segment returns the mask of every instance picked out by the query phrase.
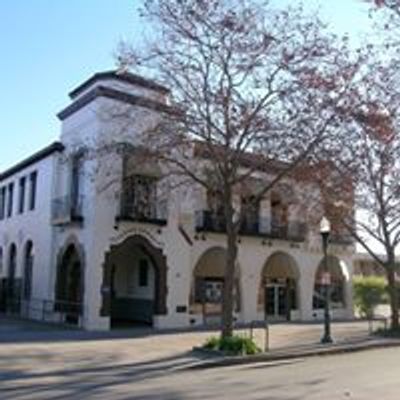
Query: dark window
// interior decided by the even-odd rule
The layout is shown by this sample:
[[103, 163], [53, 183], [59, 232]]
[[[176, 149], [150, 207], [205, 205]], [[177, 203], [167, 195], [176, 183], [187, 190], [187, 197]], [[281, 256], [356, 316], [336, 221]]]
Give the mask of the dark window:
[[242, 197], [242, 213], [243, 217], [242, 222], [242, 226], [245, 231], [253, 232], [258, 231], [258, 227], [260, 211], [260, 202], [256, 200], [254, 196], [247, 197]]
[[9, 249], [8, 271], [8, 277], [12, 285], [14, 281], [16, 273], [17, 252], [16, 246], [13, 242]]
[[33, 250], [33, 245], [31, 241], [28, 241], [25, 249], [24, 270], [23, 293], [24, 299], [28, 301], [31, 297], [32, 287], [32, 276], [34, 259]]
[[3, 268], [3, 262], [4, 264], [3, 255], [3, 249], [4, 248], [0, 247], [0, 274], [2, 274]]
[[7, 216], [10, 217], [12, 216], [13, 208], [13, 202], [14, 188], [14, 184], [12, 183], [11, 182], [8, 186], [8, 201]]
[[36, 201], [37, 181], [37, 172], [35, 171], [30, 174], [30, 193], [29, 206], [29, 210], [34, 210], [36, 205]]
[[72, 159], [71, 183], [71, 206], [72, 212], [76, 212], [78, 210], [80, 201], [81, 190], [80, 183], [81, 185], [82, 163], [83, 157], [81, 153], [77, 153], [79, 154], [74, 155]]
[[0, 190], [0, 220], [2, 220], [5, 218], [6, 202], [6, 187], [2, 187]]
[[26, 179], [25, 177], [21, 177], [19, 181], [19, 205], [18, 209], [20, 214], [22, 214], [24, 211], [25, 200], [26, 184]]
[[148, 263], [146, 259], [141, 259], [139, 265], [139, 286], [142, 287], [147, 287], [148, 285]]

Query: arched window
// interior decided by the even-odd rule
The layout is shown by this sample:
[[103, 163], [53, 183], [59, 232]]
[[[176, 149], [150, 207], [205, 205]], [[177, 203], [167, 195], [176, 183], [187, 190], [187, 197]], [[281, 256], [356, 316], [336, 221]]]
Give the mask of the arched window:
[[4, 248], [0, 247], [0, 275], [2, 275], [4, 267], [3, 266], [4, 261], [3, 256], [3, 249]]
[[8, 260], [8, 266], [7, 289], [7, 310], [13, 312], [17, 312], [19, 308], [19, 290], [18, 283], [16, 278], [17, 258], [17, 250], [16, 246], [13, 242], [9, 247]]
[[12, 243], [9, 250], [8, 275], [9, 281], [12, 282], [15, 280], [16, 271], [17, 257], [17, 251], [16, 244]]
[[29, 240], [26, 244], [25, 248], [24, 259], [24, 270], [23, 293], [23, 298], [28, 301], [31, 297], [32, 287], [32, 278], [34, 258], [33, 249], [33, 243]]

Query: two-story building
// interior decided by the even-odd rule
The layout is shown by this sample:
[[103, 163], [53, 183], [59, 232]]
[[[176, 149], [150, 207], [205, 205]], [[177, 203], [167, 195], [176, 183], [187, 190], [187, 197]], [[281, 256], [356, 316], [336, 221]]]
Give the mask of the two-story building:
[[[150, 324], [156, 328], [185, 327], [219, 323], [221, 310], [221, 294], [224, 282], [224, 267], [226, 258], [224, 224], [214, 197], [195, 185], [172, 190], [158, 166], [140, 162], [118, 143], [135, 144], [143, 131], [172, 109], [167, 88], [154, 82], [129, 73], [106, 72], [96, 74], [70, 93], [71, 103], [58, 114], [61, 121], [61, 133], [59, 141], [0, 175], [0, 269], [2, 280], [0, 307], [10, 312], [19, 312], [31, 317], [79, 324], [87, 329], [104, 329], [124, 325]], [[292, 195], [278, 188], [267, 195], [245, 218], [240, 234], [235, 287], [235, 318], [240, 323], [262, 320], [312, 320], [322, 318], [323, 311], [322, 280], [323, 273], [321, 244], [317, 227], [309, 222], [301, 201], [305, 182], [286, 182], [292, 189]], [[351, 318], [353, 314], [351, 281], [354, 246], [345, 236], [332, 237], [328, 261], [331, 274], [333, 317], [338, 318]], [[194, 152], [193, 157], [202, 157], [201, 152]]]

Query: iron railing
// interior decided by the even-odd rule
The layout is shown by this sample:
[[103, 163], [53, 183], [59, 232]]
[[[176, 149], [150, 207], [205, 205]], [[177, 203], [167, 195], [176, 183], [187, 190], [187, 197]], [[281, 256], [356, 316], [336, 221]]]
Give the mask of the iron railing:
[[13, 313], [14, 316], [19, 316], [19, 317], [31, 320], [55, 324], [68, 325], [79, 327], [83, 327], [83, 319], [84, 315], [83, 304], [81, 303], [65, 301], [33, 298], [28, 300], [18, 299], [19, 311], [18, 313]]
[[[307, 234], [307, 225], [306, 223], [294, 220], [290, 221], [286, 224], [279, 224], [275, 219], [266, 217], [252, 218], [244, 216], [239, 232], [241, 235], [254, 236], [259, 236], [272, 239], [277, 239], [294, 241], [299, 242], [305, 241]], [[226, 221], [224, 216], [219, 214], [214, 213], [208, 210], [202, 210], [195, 213], [195, 227], [198, 232], [203, 232], [226, 233]]]
[[128, 221], [146, 223], [160, 225], [166, 225], [168, 217], [168, 210], [167, 201], [163, 200], [156, 201], [151, 203], [140, 206], [134, 204], [128, 197], [123, 195], [120, 208], [120, 213], [117, 217], [117, 220], [122, 221]]
[[343, 233], [344, 234], [335, 233], [331, 233], [329, 237], [329, 241], [331, 244], [338, 245], [345, 245], [343, 246], [351, 245], [354, 243], [354, 239], [351, 235]]

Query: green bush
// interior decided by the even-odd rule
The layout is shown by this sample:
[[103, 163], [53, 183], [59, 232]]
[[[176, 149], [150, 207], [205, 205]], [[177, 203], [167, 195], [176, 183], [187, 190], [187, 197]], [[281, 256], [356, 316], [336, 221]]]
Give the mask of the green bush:
[[374, 311], [377, 305], [387, 303], [387, 287], [386, 280], [382, 277], [371, 276], [369, 277], [354, 277], [353, 282], [354, 303], [362, 317], [372, 318], [374, 315]]
[[227, 353], [236, 355], [241, 354], [251, 355], [256, 354], [261, 352], [261, 350], [255, 343], [251, 338], [245, 337], [237, 335], [232, 335], [234, 336], [221, 338], [222, 337], [212, 337], [207, 340], [203, 347], [207, 349], [214, 350], [222, 351]]

